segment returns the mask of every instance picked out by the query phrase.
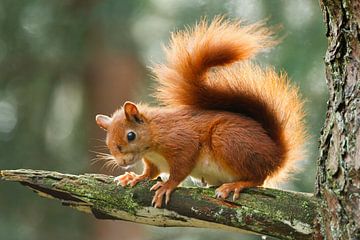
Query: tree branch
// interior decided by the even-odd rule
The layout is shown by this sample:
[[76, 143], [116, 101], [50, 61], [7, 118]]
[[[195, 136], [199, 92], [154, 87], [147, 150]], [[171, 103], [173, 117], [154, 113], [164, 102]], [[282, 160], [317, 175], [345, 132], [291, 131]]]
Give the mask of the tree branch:
[[234, 231], [250, 231], [255, 233], [277, 237], [283, 239], [311, 239], [314, 229], [313, 221], [315, 217], [316, 199], [308, 194], [261, 188], [254, 188], [245, 190], [237, 201], [224, 201], [214, 198], [214, 188], [178, 188], [173, 194], [170, 202], [166, 209], [158, 209], [151, 207], [153, 192], [148, 191], [154, 182], [143, 182], [132, 188], [123, 188], [113, 183], [113, 177], [97, 174], [73, 175], [47, 171], [20, 169], [22, 170], [6, 170], [0, 171], [0, 176], [2, 180], [19, 182], [31, 188], [44, 197], [59, 199], [63, 205], [73, 207], [78, 210], [93, 214], [96, 218], [103, 219], [123, 220], [151, 225], [167, 227], [190, 227], [213, 228]]

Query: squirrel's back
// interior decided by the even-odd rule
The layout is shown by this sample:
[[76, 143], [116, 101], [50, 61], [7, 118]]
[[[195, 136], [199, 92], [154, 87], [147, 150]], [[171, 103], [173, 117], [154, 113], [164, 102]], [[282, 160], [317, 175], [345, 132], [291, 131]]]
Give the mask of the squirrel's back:
[[263, 69], [253, 63], [246, 61], [230, 66], [229, 65], [238, 61], [247, 60], [263, 49], [275, 45], [276, 41], [272, 40], [272, 32], [260, 23], [241, 27], [239, 22], [232, 22], [226, 21], [221, 18], [215, 18], [210, 25], [202, 21], [193, 29], [173, 34], [170, 44], [166, 50], [167, 64], [155, 66], [154, 71], [159, 84], [156, 96], [162, 104], [170, 106], [189, 106], [199, 109], [225, 111], [236, 113], [249, 117], [260, 123], [272, 140], [279, 146], [281, 162], [278, 167], [270, 177], [276, 180], [280, 180], [288, 173], [294, 170], [295, 162], [303, 158], [303, 147], [306, 136], [304, 121], [303, 103], [298, 94], [298, 89], [290, 84], [285, 74], [278, 74], [271, 68]]

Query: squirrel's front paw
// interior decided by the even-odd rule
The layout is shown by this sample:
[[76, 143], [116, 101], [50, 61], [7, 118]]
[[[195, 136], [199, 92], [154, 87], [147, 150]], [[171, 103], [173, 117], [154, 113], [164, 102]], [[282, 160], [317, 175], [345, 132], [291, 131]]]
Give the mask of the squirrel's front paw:
[[114, 178], [114, 182], [118, 183], [116, 184], [118, 185], [122, 185], [120, 186], [124, 187], [128, 185], [131, 187], [135, 186], [137, 183], [147, 178], [143, 175], [138, 175], [133, 172], [125, 172], [125, 174], [118, 176]]
[[156, 190], [155, 194], [152, 201], [152, 205], [157, 208], [161, 208], [163, 200], [164, 195], [165, 197], [165, 203], [167, 206], [168, 202], [169, 204], [171, 192], [176, 188], [177, 184], [173, 184], [170, 182], [157, 182], [156, 184], [151, 187], [150, 191]]

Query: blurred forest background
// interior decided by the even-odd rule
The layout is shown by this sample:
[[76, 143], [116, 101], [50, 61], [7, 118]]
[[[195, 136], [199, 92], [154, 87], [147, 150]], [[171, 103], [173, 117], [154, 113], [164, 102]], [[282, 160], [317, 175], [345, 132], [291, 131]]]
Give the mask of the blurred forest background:
[[[101, 169], [101, 164], [90, 165], [95, 154], [90, 151], [103, 151], [105, 133], [96, 126], [94, 119], [96, 113], [110, 114], [126, 100], [150, 102], [156, 104], [149, 96], [152, 82], [148, 66], [164, 59], [161, 44], [167, 43], [171, 32], [193, 24], [203, 16], [211, 17], [222, 13], [231, 18], [241, 18], [249, 23], [268, 18], [270, 25], [283, 25], [279, 35], [284, 37], [283, 43], [256, 59], [263, 64], [272, 64], [279, 70], [285, 70], [293, 81], [299, 85], [304, 96], [307, 100], [308, 126], [311, 136], [308, 147], [310, 153], [303, 171], [286, 188], [299, 191], [312, 192], [315, 178], [318, 137], [325, 115], [327, 91], [324, 74], [323, 57], [326, 47], [325, 31], [318, 2], [311, 0], [294, 1], [278, 0], [230, 0], [226, 1], [210, 0], [151, 0], [147, 1], [133, 0], [64, 0], [60, 1], [42, 0], [0, 0], [0, 169], [13, 169], [22, 168], [45, 169], [78, 174], [86, 172], [106, 173], [115, 175], [122, 173], [120, 169], [111, 170]], [[62, 206], [57, 202], [40, 198], [15, 184], [0, 182], [0, 239], [9, 240], [21, 239], [34, 240], [57, 239], [100, 239], [104, 240], [123, 239], [174, 239], [239, 239], [238, 234], [198, 229], [165, 229], [122, 222], [100, 221], [87, 215]], [[242, 239], [255, 239], [245, 235]]]

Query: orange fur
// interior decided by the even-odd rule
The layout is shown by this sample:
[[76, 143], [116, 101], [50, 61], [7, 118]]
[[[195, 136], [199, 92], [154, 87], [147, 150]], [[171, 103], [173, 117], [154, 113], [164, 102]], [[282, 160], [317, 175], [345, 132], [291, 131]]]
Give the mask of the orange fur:
[[204, 20], [191, 30], [173, 34], [169, 47], [166, 49], [167, 63], [154, 67], [155, 78], [159, 85], [156, 96], [161, 103], [166, 106], [175, 106], [184, 105], [202, 109], [225, 111], [237, 113], [251, 118], [260, 123], [274, 141], [279, 145], [281, 160], [278, 164], [278, 171], [272, 173], [272, 180], [277, 182], [285, 179], [288, 173], [293, 172], [296, 166], [295, 162], [303, 158], [304, 153], [303, 146], [306, 136], [304, 122], [303, 102], [298, 95], [298, 89], [290, 85], [285, 73], [279, 75], [271, 68], [263, 69], [250, 62], [237, 63], [237, 65], [217, 68], [210, 72], [210, 67], [217, 67], [231, 64], [240, 60], [246, 60], [265, 48], [272, 46], [278, 42], [271, 38], [272, 32], [261, 23], [240, 27], [240, 22], [231, 22], [225, 21], [221, 18], [216, 18], [208, 27]]
[[[280, 179], [294, 168], [296, 161], [302, 158], [302, 148], [305, 138], [303, 104], [299, 97], [297, 88], [290, 85], [285, 74], [278, 75], [272, 68], [263, 69], [245, 60], [253, 56], [262, 49], [273, 45], [276, 41], [271, 39], [272, 32], [259, 23], [242, 27], [238, 22], [232, 23], [217, 17], [209, 26], [203, 20], [194, 29], [174, 34], [169, 47], [166, 49], [167, 63], [153, 68], [159, 84], [156, 95], [164, 107], [154, 107], [126, 102], [123, 108], [115, 112], [111, 118], [102, 115], [97, 117], [98, 125], [107, 130], [107, 144], [111, 153], [119, 164], [125, 166], [145, 158], [145, 169], [142, 175], [127, 174], [118, 178], [121, 184], [134, 184], [139, 180], [156, 177], [161, 172], [169, 173], [169, 181], [154, 185], [152, 189], [156, 191], [153, 202], [156, 207], [161, 207], [163, 196], [168, 203], [171, 191], [188, 176], [192, 176], [212, 185], [224, 185], [217, 190], [218, 197], [226, 198], [231, 191], [237, 197], [242, 188], [263, 185], [265, 181]], [[130, 131], [136, 134], [136, 139], [129, 140], [127, 136]], [[244, 62], [231, 65], [240, 60]]]

